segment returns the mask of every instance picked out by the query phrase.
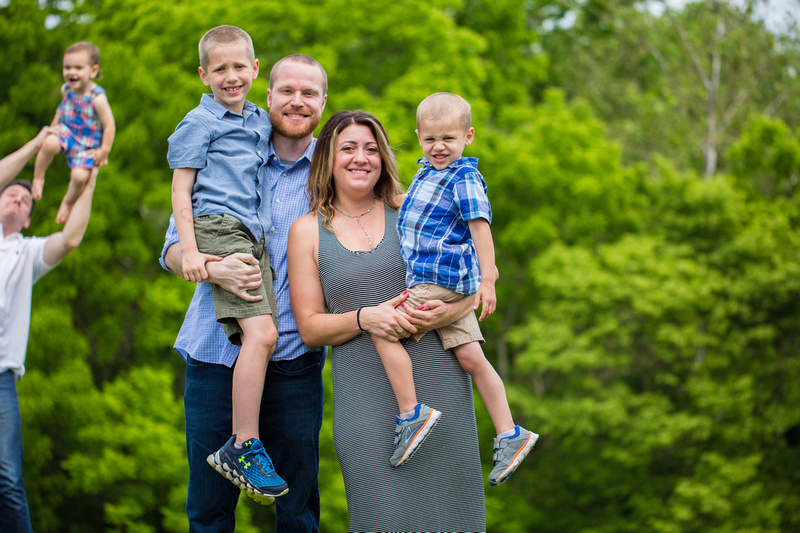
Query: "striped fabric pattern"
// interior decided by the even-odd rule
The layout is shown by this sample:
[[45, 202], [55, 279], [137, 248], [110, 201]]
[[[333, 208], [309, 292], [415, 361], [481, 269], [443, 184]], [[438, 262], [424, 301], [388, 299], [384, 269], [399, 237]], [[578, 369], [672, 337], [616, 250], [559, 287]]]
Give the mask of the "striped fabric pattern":
[[[484, 488], [478, 446], [471, 379], [461, 368], [453, 353], [444, 350], [437, 335], [426, 335], [418, 344], [408, 340], [405, 345], [412, 359], [418, 399], [443, 413], [435, 429], [409, 462], [397, 468], [391, 467], [389, 461], [394, 449], [395, 418], [398, 406], [382, 364], [367, 332], [332, 350], [334, 408], [333, 436], [345, 483], [351, 532], [485, 532]], [[398, 295], [405, 289], [405, 270], [395, 229], [397, 212], [386, 208], [384, 238], [371, 252], [353, 252], [343, 247], [335, 236], [320, 226], [319, 260], [321, 280], [329, 312], [341, 313], [380, 303]]]

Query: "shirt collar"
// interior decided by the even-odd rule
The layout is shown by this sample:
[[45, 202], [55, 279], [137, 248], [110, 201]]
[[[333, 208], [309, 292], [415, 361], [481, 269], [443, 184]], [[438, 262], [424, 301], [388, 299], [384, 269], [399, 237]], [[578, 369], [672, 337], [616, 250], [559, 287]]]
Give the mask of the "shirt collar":
[[23, 238], [20, 232], [11, 233], [8, 237], [4, 237], [3, 225], [0, 222], [0, 243], [7, 242], [5, 241], [20, 240]]
[[[298, 162], [305, 159], [310, 163], [313, 157], [314, 152], [316, 144], [316, 139], [312, 137], [312, 139], [305, 151], [298, 161]], [[274, 161], [280, 161], [280, 159], [275, 152], [273, 144], [271, 137], [268, 148], [268, 158]]]
[[[200, 105], [202, 106], [219, 119], [222, 119], [227, 113], [235, 116], [239, 116], [226, 108], [221, 104], [215, 100], [213, 94], [208, 93], [204, 93], [201, 98]], [[258, 111], [257, 106], [249, 101], [245, 101], [242, 116], [246, 117], [253, 113]]]

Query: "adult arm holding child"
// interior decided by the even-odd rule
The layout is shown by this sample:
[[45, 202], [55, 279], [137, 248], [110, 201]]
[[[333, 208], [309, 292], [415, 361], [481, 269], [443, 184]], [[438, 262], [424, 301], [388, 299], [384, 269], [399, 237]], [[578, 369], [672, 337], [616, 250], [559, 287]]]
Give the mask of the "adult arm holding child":
[[14, 179], [22, 170], [26, 164], [40, 149], [45, 139], [52, 131], [50, 127], [43, 127], [37, 135], [20, 148], [0, 160], [0, 188], [2, 188]]
[[81, 243], [89, 222], [91, 207], [98, 169], [94, 168], [91, 173], [87, 183], [74, 205], [71, 216], [66, 222], [62, 231], [50, 235], [45, 245], [43, 253], [43, 260], [48, 265], [56, 265]]
[[[258, 301], [262, 299], [261, 295], [255, 296], [247, 292], [257, 288], [263, 283], [258, 261], [251, 254], [239, 253], [234, 253], [218, 261], [208, 261], [205, 265], [208, 276], [207, 281], [215, 284], [247, 301]], [[169, 245], [164, 257], [164, 263], [174, 273], [182, 274], [183, 253], [180, 242], [175, 242]], [[175, 232], [174, 225], [169, 231]], [[167, 238], [171, 235], [168, 231]]]

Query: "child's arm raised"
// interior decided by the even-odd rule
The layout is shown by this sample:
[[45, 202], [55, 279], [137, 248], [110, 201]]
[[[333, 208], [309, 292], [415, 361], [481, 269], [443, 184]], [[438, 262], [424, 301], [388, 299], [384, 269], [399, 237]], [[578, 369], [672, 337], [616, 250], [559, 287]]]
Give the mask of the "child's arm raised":
[[100, 119], [103, 125], [103, 136], [101, 146], [95, 150], [95, 166], [99, 167], [107, 165], [108, 157], [114, 141], [116, 128], [112, 111], [105, 93], [95, 96], [94, 103]]
[[175, 223], [181, 247], [183, 277], [188, 281], [196, 282], [203, 281], [209, 277], [205, 267], [206, 260], [220, 260], [221, 258], [207, 254], [201, 254], [198, 250], [194, 231], [191, 195], [196, 176], [196, 169], [184, 168], [174, 169], [172, 188], [172, 200]]
[[473, 309], [477, 310], [482, 301], [481, 314], [479, 320], [483, 321], [495, 312], [497, 299], [495, 289], [495, 285], [498, 275], [495, 263], [495, 255], [493, 241], [490, 226], [487, 220], [483, 218], [479, 218], [468, 221], [469, 226], [479, 263], [481, 274], [481, 282], [474, 298]]

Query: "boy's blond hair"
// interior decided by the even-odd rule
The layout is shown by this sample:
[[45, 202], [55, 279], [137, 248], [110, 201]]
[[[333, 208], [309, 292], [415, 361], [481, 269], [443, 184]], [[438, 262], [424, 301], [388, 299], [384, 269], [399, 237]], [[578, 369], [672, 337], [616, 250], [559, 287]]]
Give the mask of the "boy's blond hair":
[[208, 30], [201, 39], [198, 46], [199, 52], [200, 65], [204, 70], [207, 68], [209, 60], [209, 54], [218, 47], [228, 45], [239, 44], [243, 45], [251, 61], [255, 61], [255, 55], [253, 41], [247, 32], [235, 26], [223, 25]]
[[452, 93], [444, 92], [439, 92], [431, 95], [424, 99], [418, 106], [416, 116], [417, 127], [419, 130], [421, 121], [440, 122], [445, 122], [458, 121], [465, 131], [471, 127], [471, 108], [468, 102], [460, 96]]

